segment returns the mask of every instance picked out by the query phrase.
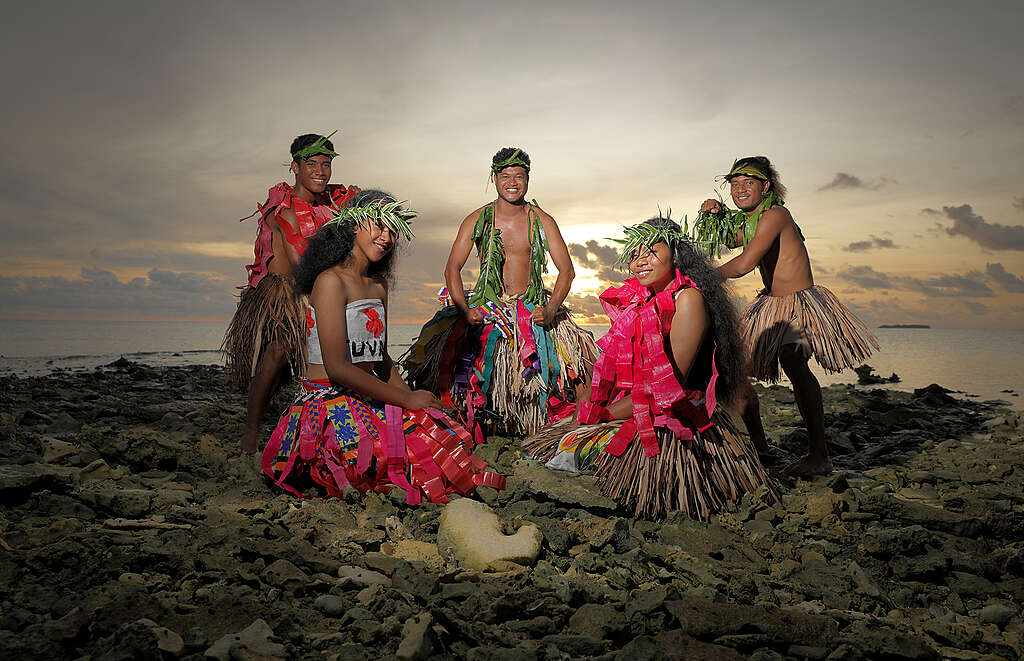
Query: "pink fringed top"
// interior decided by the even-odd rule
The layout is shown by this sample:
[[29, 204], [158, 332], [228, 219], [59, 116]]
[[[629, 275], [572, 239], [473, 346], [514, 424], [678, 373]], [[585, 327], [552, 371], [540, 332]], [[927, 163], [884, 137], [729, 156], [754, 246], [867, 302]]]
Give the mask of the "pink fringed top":
[[[254, 263], [245, 267], [249, 273], [247, 287], [256, 287], [268, 272], [267, 265], [274, 256], [272, 245], [272, 227], [269, 222], [272, 217], [284, 233], [285, 237], [296, 249], [300, 255], [304, 252], [308, 239], [328, 220], [334, 215], [330, 206], [313, 205], [290, 194], [293, 187], [283, 181], [269, 189], [267, 200], [262, 204], [257, 206], [257, 211], [239, 221], [241, 222], [259, 214], [259, 225], [254, 247]], [[355, 192], [342, 185], [328, 185], [328, 191], [335, 204], [343, 207]], [[289, 224], [278, 218], [279, 211], [284, 208], [292, 208], [299, 220], [299, 233], [295, 231]]]
[[627, 395], [632, 395], [633, 416], [624, 422], [607, 447], [609, 454], [619, 456], [638, 435], [646, 455], [651, 457], [661, 453], [654, 427], [670, 428], [678, 438], [693, 439], [693, 430], [702, 431], [712, 426], [711, 417], [717, 405], [715, 389], [718, 374], [712, 351], [711, 376], [705, 391], [686, 391], [679, 382], [667, 355], [665, 338], [675, 311], [675, 295], [683, 288], [696, 287], [695, 282], [677, 270], [675, 280], [664, 290], [654, 295], [634, 278], [627, 279], [621, 287], [610, 287], [599, 298], [612, 323], [610, 331], [597, 342], [603, 353], [594, 366], [590, 400], [579, 407], [578, 416], [579, 423], [588, 424], [608, 420], [607, 405]]

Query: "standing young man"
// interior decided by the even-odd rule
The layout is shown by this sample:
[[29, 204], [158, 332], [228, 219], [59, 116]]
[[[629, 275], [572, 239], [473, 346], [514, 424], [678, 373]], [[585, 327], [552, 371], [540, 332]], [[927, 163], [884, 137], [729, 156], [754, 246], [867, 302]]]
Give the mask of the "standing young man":
[[[820, 385], [807, 365], [811, 354], [828, 373], [835, 373], [864, 361], [878, 345], [877, 338], [825, 287], [815, 285], [803, 236], [783, 202], [786, 191], [779, 181], [778, 173], [765, 156], [738, 159], [724, 179], [729, 181], [732, 199], [742, 214], [725, 209], [718, 200], [708, 199], [701, 205], [701, 213], [723, 218], [728, 215], [738, 222], [725, 224], [732, 247], [743, 246], [743, 252], [718, 268], [722, 278], [739, 278], [758, 268], [765, 287], [743, 314], [742, 333], [748, 354], [751, 377], [774, 383], [779, 380], [779, 364], [792, 383], [797, 404], [808, 430], [808, 454], [786, 469], [791, 474], [804, 477], [831, 473], [832, 467], [824, 435], [824, 415]], [[753, 441], [760, 451], [767, 451], [767, 446], [756, 394], [748, 383], [738, 399], [741, 414]], [[697, 231], [707, 230], [705, 222]]]
[[[497, 415], [512, 433], [529, 434], [548, 422], [571, 414], [578, 389], [587, 383], [597, 350], [590, 333], [579, 328], [562, 305], [574, 277], [574, 267], [555, 220], [535, 203], [526, 202], [531, 165], [529, 156], [519, 148], [505, 147], [492, 157], [491, 178], [497, 190], [497, 199], [471, 212], [461, 223], [445, 269], [446, 292], [442, 290], [442, 303], [449, 303], [425, 327], [403, 360], [411, 385], [438, 393], [445, 405], [458, 410], [468, 424], [473, 427], [477, 410], [485, 409]], [[480, 261], [480, 273], [472, 292], [465, 292], [461, 272], [474, 248]], [[545, 290], [542, 278], [549, 254], [559, 274], [550, 293]]]
[[298, 375], [304, 366], [307, 329], [304, 308], [292, 288], [291, 271], [305, 249], [307, 241], [321, 225], [332, 217], [331, 204], [342, 206], [360, 189], [330, 184], [333, 158], [337, 155], [328, 136], [305, 134], [292, 141], [290, 169], [296, 178], [292, 187], [283, 182], [270, 189], [267, 201], [258, 207], [259, 223], [254, 249], [255, 262], [246, 266], [249, 276], [222, 344], [228, 376], [239, 389], [248, 393], [246, 421], [240, 447], [246, 453], [257, 452], [263, 412], [288, 368]]

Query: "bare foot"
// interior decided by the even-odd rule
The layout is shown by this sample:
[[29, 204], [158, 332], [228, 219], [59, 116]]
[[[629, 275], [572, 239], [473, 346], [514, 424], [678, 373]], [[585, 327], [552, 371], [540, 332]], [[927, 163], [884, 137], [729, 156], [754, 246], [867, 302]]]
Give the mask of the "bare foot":
[[246, 454], [256, 454], [258, 450], [259, 430], [246, 430], [241, 439], [238, 446], [241, 451]]
[[814, 457], [807, 455], [786, 467], [783, 472], [787, 474], [798, 478], [809, 479], [817, 476], [830, 474], [834, 470], [829, 458]]

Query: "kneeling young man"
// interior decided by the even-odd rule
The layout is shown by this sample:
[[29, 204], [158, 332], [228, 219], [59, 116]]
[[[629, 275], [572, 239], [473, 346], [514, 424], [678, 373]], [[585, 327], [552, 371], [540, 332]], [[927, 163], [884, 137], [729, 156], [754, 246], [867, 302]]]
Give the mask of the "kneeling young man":
[[[473, 211], [462, 221], [445, 269], [446, 290], [441, 291], [442, 304], [447, 304], [424, 328], [403, 361], [411, 385], [436, 392], [446, 406], [457, 409], [468, 425], [475, 428], [476, 415], [484, 408], [500, 420], [510, 433], [531, 434], [548, 422], [571, 415], [578, 392], [587, 381], [598, 351], [590, 333], [576, 326], [563, 304], [574, 277], [574, 267], [555, 220], [535, 203], [526, 202], [531, 163], [528, 155], [518, 148], [506, 147], [492, 157], [491, 176], [499, 197]], [[474, 248], [480, 261], [480, 273], [472, 292], [465, 292], [461, 272]], [[549, 255], [559, 273], [551, 292], [546, 291], [542, 280]]]
[[[731, 196], [741, 214], [727, 210], [718, 200], [705, 200], [700, 212], [722, 218], [729, 216], [739, 222], [727, 224], [731, 247], [743, 246], [743, 252], [718, 268], [722, 278], [739, 278], [758, 268], [765, 287], [743, 314], [742, 335], [748, 354], [750, 375], [773, 384], [779, 380], [779, 364], [792, 383], [797, 404], [808, 430], [808, 454], [786, 469], [789, 473], [802, 477], [831, 473], [832, 467], [825, 439], [823, 406], [820, 385], [808, 366], [811, 354], [828, 373], [835, 373], [864, 361], [878, 345], [877, 338], [825, 287], [815, 285], [802, 233], [783, 203], [785, 192], [775, 169], [765, 156], [738, 159], [725, 177], [730, 184]], [[756, 395], [749, 383], [739, 394], [738, 407], [754, 443], [762, 453], [767, 447]], [[697, 232], [708, 232], [706, 222]]]

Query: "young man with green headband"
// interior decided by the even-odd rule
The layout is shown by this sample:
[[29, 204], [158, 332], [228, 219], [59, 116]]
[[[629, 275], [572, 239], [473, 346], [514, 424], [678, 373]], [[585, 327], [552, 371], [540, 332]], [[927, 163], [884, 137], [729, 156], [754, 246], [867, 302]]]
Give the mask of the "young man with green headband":
[[262, 414], [289, 366], [295, 375], [301, 374], [305, 361], [306, 322], [300, 299], [293, 291], [291, 272], [316, 230], [333, 216], [332, 207], [343, 206], [360, 188], [329, 184], [335, 151], [328, 135], [304, 134], [292, 141], [290, 169], [295, 178], [292, 186], [283, 181], [270, 189], [267, 201], [245, 220], [258, 215], [259, 221], [254, 249], [255, 263], [246, 266], [249, 276], [222, 344], [229, 378], [241, 390], [247, 393], [247, 415], [240, 447], [246, 453], [257, 452]]
[[[462, 221], [445, 269], [446, 288], [440, 293], [444, 308], [427, 324], [403, 361], [411, 384], [437, 393], [446, 406], [457, 410], [469, 427], [475, 428], [477, 412], [489, 412], [511, 433], [530, 434], [548, 422], [571, 414], [577, 388], [586, 382], [597, 351], [590, 333], [579, 328], [562, 305], [574, 277], [574, 266], [555, 220], [534, 202], [526, 202], [531, 166], [529, 155], [517, 148], [507, 147], [493, 155], [489, 176], [497, 191], [497, 199], [474, 210]], [[480, 261], [480, 273], [472, 292], [465, 292], [461, 271], [474, 250]], [[551, 291], [545, 290], [543, 279], [549, 255], [559, 273]]]
[[[743, 247], [742, 252], [718, 268], [723, 279], [742, 277], [757, 267], [765, 287], [742, 315], [742, 336], [748, 355], [750, 376], [772, 383], [779, 381], [779, 364], [793, 385], [795, 398], [808, 430], [808, 454], [785, 470], [801, 478], [831, 473], [832, 467], [825, 439], [823, 406], [820, 385], [807, 365], [812, 354], [827, 373], [835, 373], [864, 361], [878, 345], [877, 338], [825, 287], [815, 285], [802, 233], [784, 204], [785, 190], [774, 167], [765, 156], [740, 158], [723, 178], [730, 184], [731, 197], [739, 210], [729, 209], [718, 200], [708, 199], [702, 205], [694, 231], [698, 242], [712, 255], [720, 255], [722, 247]], [[748, 383], [739, 394], [737, 403], [754, 445], [763, 452], [768, 450], [755, 393]]]

